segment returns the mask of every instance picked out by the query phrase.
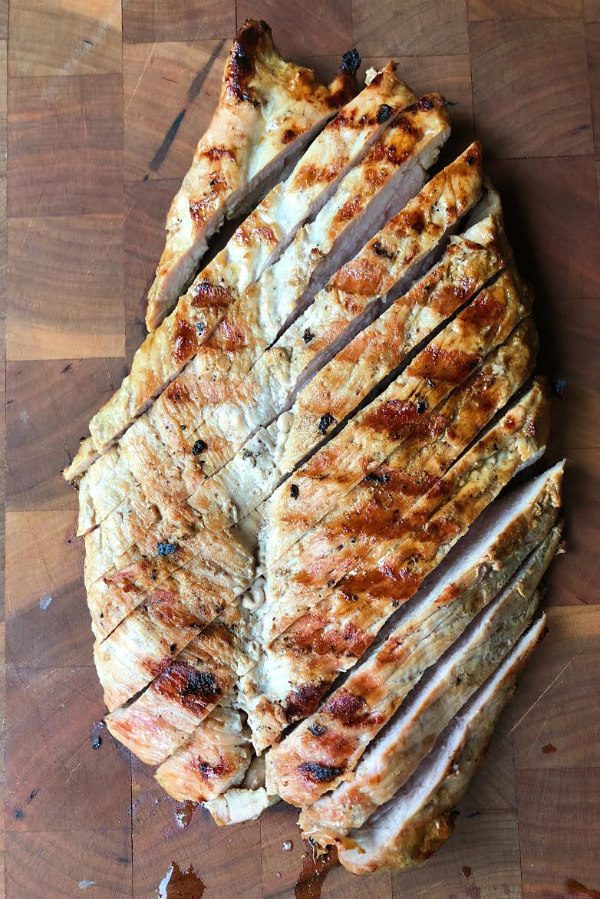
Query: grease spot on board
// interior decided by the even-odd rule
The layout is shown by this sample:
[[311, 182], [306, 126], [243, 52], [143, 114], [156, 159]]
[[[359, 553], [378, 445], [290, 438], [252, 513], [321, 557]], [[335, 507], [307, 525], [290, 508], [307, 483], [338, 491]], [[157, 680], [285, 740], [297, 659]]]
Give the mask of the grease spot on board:
[[178, 802], [175, 811], [175, 818], [177, 826], [182, 829], [188, 826], [191, 822], [196, 805], [196, 803], [189, 801]]
[[96, 885], [96, 882], [92, 880], [87, 880], [85, 879], [80, 881], [78, 885], [80, 890], [85, 890], [90, 888]]
[[39, 608], [43, 611], [47, 610], [50, 605], [53, 601], [54, 597], [50, 594], [45, 594], [39, 601]]
[[327, 853], [317, 856], [311, 844], [306, 844], [306, 850], [303, 860], [303, 866], [296, 882], [294, 891], [295, 899], [320, 899], [323, 883], [328, 873], [337, 863], [337, 852], [333, 849]]
[[571, 895], [578, 895], [588, 897], [588, 899], [600, 899], [600, 890], [588, 887], [579, 881], [571, 878], [566, 880], [565, 885], [567, 892]]
[[176, 862], [172, 862], [158, 888], [157, 899], [202, 899], [205, 888], [203, 883], [196, 873], [191, 865], [185, 870], [181, 870]]

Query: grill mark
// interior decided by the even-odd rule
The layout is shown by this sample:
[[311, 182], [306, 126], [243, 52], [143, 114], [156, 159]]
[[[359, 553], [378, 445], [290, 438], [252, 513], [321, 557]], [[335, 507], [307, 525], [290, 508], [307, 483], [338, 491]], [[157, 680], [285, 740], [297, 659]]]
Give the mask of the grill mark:
[[175, 660], [158, 679], [155, 685], [157, 692], [166, 697], [179, 700], [180, 704], [193, 713], [199, 715], [210, 705], [214, 704], [223, 692], [214, 675], [206, 671], [199, 671], [186, 663]]
[[197, 309], [201, 308], [214, 309], [225, 309], [232, 303], [233, 297], [229, 290], [218, 285], [214, 285], [207, 281], [202, 281], [193, 287], [191, 291], [192, 298], [191, 303], [192, 307]]
[[181, 364], [193, 356], [197, 350], [198, 344], [196, 332], [192, 325], [184, 319], [179, 319], [176, 326], [173, 344], [173, 355], [176, 361]]

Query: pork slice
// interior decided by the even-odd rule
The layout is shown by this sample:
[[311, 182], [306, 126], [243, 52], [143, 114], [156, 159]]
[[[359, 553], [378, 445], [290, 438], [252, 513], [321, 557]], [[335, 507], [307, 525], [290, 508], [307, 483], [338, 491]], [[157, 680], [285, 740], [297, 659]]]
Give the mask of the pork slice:
[[226, 63], [219, 100], [210, 124], [198, 144], [191, 167], [172, 203], [166, 221], [166, 242], [148, 298], [146, 321], [149, 330], [155, 329], [173, 307], [196, 273], [209, 239], [221, 226], [225, 218], [234, 215], [276, 181], [290, 159], [298, 157], [336, 108], [347, 102], [356, 91], [356, 56], [345, 54], [339, 73], [329, 87], [319, 84], [312, 71], [283, 60], [274, 46], [270, 29], [265, 22], [247, 20], [236, 36]]
[[[316, 780], [320, 763], [308, 763], [304, 773], [308, 786], [305, 804], [309, 804], [314, 794], [317, 801], [313, 807], [307, 809], [302, 820], [302, 829], [319, 842], [335, 842], [355, 827], [360, 827], [376, 809], [389, 800], [414, 771], [433, 746], [440, 733], [472, 694], [491, 674], [530, 622], [539, 603], [538, 583], [553, 557], [560, 541], [560, 527], [556, 527], [526, 561], [502, 592], [487, 605], [433, 667], [427, 671], [402, 703], [396, 714], [365, 753], [354, 772], [344, 781], [333, 768], [334, 776], [326, 779], [323, 790], [311, 790], [310, 782]], [[328, 788], [327, 779], [331, 780], [332, 793], [323, 795]], [[317, 834], [312, 833], [313, 827], [318, 828]], [[330, 821], [336, 821], [330, 831]]]
[[495, 726], [504, 707], [514, 692], [518, 674], [543, 636], [546, 620], [543, 614], [521, 638], [487, 682], [474, 694], [440, 737], [435, 747], [404, 786], [361, 828], [351, 831], [344, 846], [339, 851], [339, 858], [344, 867], [356, 874], [364, 874], [382, 867], [405, 868], [422, 863], [446, 841], [453, 831], [453, 808], [465, 794], [472, 776], [483, 757]]
[[[429, 490], [532, 373], [537, 342], [532, 321], [528, 318], [516, 328], [507, 341], [488, 355], [481, 366], [439, 406], [427, 413], [432, 423], [427, 440], [418, 432], [408, 436], [384, 463], [366, 476], [351, 492], [341, 506], [336, 507], [285, 552], [268, 573], [268, 606], [262, 610], [263, 632], [267, 639], [311, 608], [315, 592], [335, 583], [349, 573], [395, 520], [399, 520]], [[279, 605], [285, 599], [285, 612]]]
[[413, 596], [427, 575], [439, 565], [453, 546], [478, 516], [517, 472], [538, 459], [543, 452], [548, 430], [548, 402], [545, 388], [537, 381], [524, 397], [510, 408], [495, 425], [462, 456], [398, 522], [393, 521], [354, 570], [332, 588], [316, 591], [312, 608], [268, 645], [258, 666], [241, 680], [242, 698], [247, 709], [257, 752], [274, 743], [286, 725], [313, 712], [329, 686], [341, 672], [353, 667], [397, 608]]
[[321, 449], [295, 471], [293, 477], [298, 495], [293, 495], [286, 481], [269, 498], [265, 526], [260, 536], [261, 558], [269, 567], [312, 526], [319, 521], [372, 470], [384, 461], [405, 437], [417, 431], [426, 439], [431, 418], [422, 418], [429, 409], [433, 409], [476, 369], [490, 350], [502, 343], [529, 310], [530, 300], [511, 271], [505, 271], [492, 286], [483, 290], [420, 351], [382, 393], [353, 418]]
[[[453, 241], [440, 262], [382, 315], [356, 337], [328, 363], [315, 376], [298, 394], [291, 408], [278, 416], [275, 426], [261, 427], [234, 457], [190, 498], [190, 503], [201, 512], [207, 525], [212, 527], [235, 516], [239, 519], [258, 506], [301, 461], [328, 439], [321, 422], [329, 415], [335, 423], [343, 422], [382, 381], [397, 372], [414, 348], [461, 305], [469, 300], [504, 264], [496, 246], [500, 225], [495, 219], [487, 218], [485, 228], [477, 226], [478, 243], [468, 234]], [[258, 396], [267, 397], [271, 415], [288, 404], [290, 391], [285, 379], [279, 380], [279, 370], [263, 379], [267, 367], [263, 365], [256, 367], [254, 385], [260, 380]]]
[[[313, 715], [306, 719], [276, 747], [267, 753], [269, 789], [287, 801], [300, 806], [312, 804], [325, 792], [331, 790], [354, 769], [366, 747], [396, 711], [414, 685], [460, 635], [476, 614], [499, 593], [534, 547], [546, 538], [558, 516], [564, 463], [560, 464], [489, 507], [406, 605], [397, 621], [370, 657], [355, 668], [344, 682]], [[341, 772], [332, 782], [308, 780], [305, 773], [315, 759], [321, 767]]]
[[239, 620], [238, 609], [229, 607], [222, 612], [219, 618], [212, 623], [175, 658], [169, 661], [166, 667], [143, 693], [128, 704], [107, 715], [106, 722], [110, 732], [146, 764], [160, 764], [187, 740], [197, 727], [232, 690], [238, 673], [246, 668], [243, 649], [237, 631]]
[[[239, 299], [185, 371], [147, 413], [135, 422], [116, 445], [93, 465], [80, 482], [80, 535], [101, 522], [132, 489], [141, 488], [153, 502], [172, 502], [174, 489], [182, 490], [184, 502], [214, 468], [214, 461], [207, 457], [215, 443], [210, 436], [202, 442], [202, 453], [195, 433], [206, 409], [216, 397], [235, 396], [247, 371], [275, 337], [288, 316], [304, 307], [345, 259], [381, 225], [391, 209], [395, 210], [419, 189], [425, 177], [425, 166], [432, 162], [449, 131], [444, 102], [436, 95], [426, 96], [402, 113], [344, 179], [313, 222], [302, 227], [282, 257]], [[232, 401], [220, 414], [230, 443], [236, 435], [234, 412], [240, 417], [240, 407], [231, 410]], [[160, 476], [175, 467], [178, 481], [174, 488], [172, 480]], [[229, 445], [220, 432], [218, 436], [221, 455]]]
[[202, 802], [214, 799], [229, 788], [241, 783], [252, 759], [252, 750], [247, 731], [243, 724], [241, 715], [235, 709], [219, 706], [206, 718], [189, 739], [158, 767], [155, 777], [169, 795], [180, 801], [187, 800]]
[[[238, 228], [224, 249], [200, 272], [187, 292], [180, 298], [174, 310], [144, 342], [135, 354], [130, 372], [114, 395], [90, 421], [90, 432], [95, 449], [100, 453], [104, 452], [154, 400], [193, 357], [234, 303], [286, 246], [303, 223], [318, 213], [352, 165], [359, 161], [387, 125], [389, 118], [382, 121], [381, 106], [392, 107], [392, 115], [411, 102], [414, 96], [396, 77], [394, 65], [390, 64], [353, 100], [344, 106], [310, 146], [286, 181], [277, 185]], [[73, 472], [81, 470], [81, 459], [77, 457], [64, 473], [68, 480]], [[89, 446], [85, 443], [84, 456], [89, 459]]]

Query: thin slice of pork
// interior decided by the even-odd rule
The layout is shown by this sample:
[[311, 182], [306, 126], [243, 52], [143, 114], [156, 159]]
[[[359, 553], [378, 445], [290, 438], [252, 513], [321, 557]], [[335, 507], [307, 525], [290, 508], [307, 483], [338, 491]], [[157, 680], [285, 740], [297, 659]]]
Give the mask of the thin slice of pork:
[[210, 238], [221, 226], [226, 216], [231, 217], [250, 204], [278, 180], [287, 162], [300, 154], [327, 120], [357, 92], [355, 73], [361, 60], [355, 51], [345, 54], [338, 74], [329, 87], [319, 84], [312, 71], [284, 60], [274, 46], [270, 27], [263, 21], [247, 20], [237, 34], [226, 62], [218, 104], [208, 128], [198, 143], [191, 167], [172, 203], [166, 221], [166, 242], [148, 298], [146, 321], [148, 330], [154, 330], [174, 306], [195, 275]]
[[[251, 366], [276, 337], [289, 315], [302, 310], [338, 267], [423, 185], [426, 171], [449, 132], [447, 113], [441, 97], [425, 97], [403, 112], [344, 179], [314, 221], [302, 227], [280, 259], [265, 271], [260, 280], [249, 288], [222, 321], [189, 366], [151, 408], [131, 426], [120, 441], [91, 467], [79, 484], [80, 508], [78, 534], [82, 534], [102, 521], [138, 484], [149, 498], [160, 504], [165, 492], [168, 501], [176, 491], [184, 502], [214, 468], [206, 454], [212, 438], [201, 453], [194, 434], [203, 418], [205, 407], [219, 397], [234, 396]], [[227, 419], [230, 433], [235, 419], [230, 411]]]
[[241, 680], [242, 698], [247, 709], [255, 747], [259, 751], [275, 742], [286, 725], [315, 711], [329, 686], [341, 672], [354, 666], [398, 607], [414, 595], [426, 576], [441, 563], [452, 547], [516, 473], [539, 458], [544, 451], [548, 430], [548, 401], [546, 389], [537, 381], [529, 392], [506, 412], [497, 424], [493, 427], [435, 483], [398, 523], [395, 519], [352, 572], [331, 589], [327, 588], [316, 595], [313, 607], [267, 647], [259, 665]]
[[[309, 783], [320, 779], [326, 783], [330, 780], [335, 789], [318, 799], [313, 806], [303, 812], [301, 828], [320, 844], [336, 842], [354, 828], [360, 827], [379, 807], [389, 800], [414, 771], [433, 746], [441, 732], [472, 694], [493, 672], [532, 619], [539, 601], [538, 583], [552, 560], [560, 542], [560, 527], [556, 526], [524, 563], [504, 589], [476, 616], [459, 638], [421, 678], [379, 736], [367, 750], [353, 773], [349, 773], [347, 779], [340, 778], [341, 771], [334, 768], [321, 767], [317, 759], [306, 766], [305, 778]], [[308, 787], [307, 804], [314, 792]]]
[[451, 835], [454, 825], [453, 808], [463, 797], [474, 773], [483, 758], [494, 728], [504, 707], [515, 691], [517, 676], [544, 634], [547, 619], [542, 615], [522, 637], [488, 681], [474, 694], [440, 737], [434, 748], [410, 779], [389, 802], [385, 805], [362, 828], [351, 831], [338, 856], [343, 866], [356, 874], [365, 874], [383, 867], [396, 869], [411, 867], [425, 862]]
[[[355, 163], [361, 159], [389, 122], [389, 107], [393, 113], [412, 102], [413, 94], [396, 77], [394, 66], [390, 62], [354, 100], [344, 106], [310, 146], [286, 181], [277, 185], [238, 228], [224, 249], [201, 271], [174, 310], [146, 339], [134, 356], [131, 371], [113, 396], [90, 421], [90, 433], [97, 453], [104, 453], [189, 362], [230, 308], [287, 245], [304, 222], [315, 216], [332, 195], [338, 183]], [[77, 457], [63, 475], [69, 480], [73, 471], [81, 470], [81, 459]], [[90, 461], [89, 446], [84, 444], [85, 460]], [[385, 106], [385, 117], [380, 113]]]
[[[504, 586], [533, 548], [547, 537], [558, 516], [564, 463], [560, 463], [486, 510], [402, 611], [399, 619], [371, 656], [355, 668], [344, 682], [313, 715], [306, 719], [276, 747], [267, 753], [269, 791], [298, 806], [308, 805], [333, 788], [354, 769], [366, 747], [396, 711], [414, 685], [460, 635], [473, 618]], [[330, 781], [307, 780], [305, 772], [315, 759], [321, 767], [340, 771], [338, 777]]]

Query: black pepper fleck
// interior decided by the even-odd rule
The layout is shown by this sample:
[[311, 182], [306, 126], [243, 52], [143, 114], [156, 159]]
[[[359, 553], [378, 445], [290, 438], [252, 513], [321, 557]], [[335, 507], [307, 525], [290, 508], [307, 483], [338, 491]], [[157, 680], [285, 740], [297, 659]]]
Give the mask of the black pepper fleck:
[[325, 727], [316, 723], [309, 725], [308, 730], [315, 736], [322, 736], [326, 731]]
[[299, 488], [297, 484], [291, 484], [290, 487], [290, 494], [292, 498], [296, 499], [299, 495]]
[[357, 49], [353, 48], [343, 54], [342, 59], [341, 66], [341, 70], [354, 76], [359, 69], [361, 62], [361, 58]]
[[428, 404], [426, 400], [419, 400], [416, 407], [416, 410], [419, 415], [423, 414], [427, 411], [428, 407]]
[[329, 413], [324, 413], [320, 418], [318, 424], [318, 429], [321, 434], [325, 434], [329, 428], [335, 420], [333, 416]]
[[564, 397], [568, 384], [565, 378], [555, 378], [552, 382], [552, 390], [555, 396], [557, 396], [560, 400]]
[[91, 739], [91, 746], [93, 750], [97, 750], [101, 747], [102, 743], [102, 737], [98, 735], [93, 735]]
[[303, 339], [306, 344], [307, 344], [314, 339], [314, 335], [310, 329], [311, 328], [306, 328], [304, 332], [303, 333]]
[[192, 448], [192, 452], [194, 456], [200, 455], [203, 452], [208, 448], [208, 444], [202, 439], [197, 439]]
[[170, 555], [176, 552], [177, 548], [177, 544], [169, 542], [158, 542], [157, 545], [157, 554], [160, 556], [165, 556]]
[[384, 473], [382, 474], [378, 474], [375, 472], [370, 472], [365, 476], [364, 481], [368, 483], [370, 482], [372, 483], [385, 484], [389, 483], [390, 479], [389, 475]]
[[387, 121], [390, 117], [392, 113], [393, 109], [390, 105], [386, 104], [382, 104], [379, 108], [377, 114], [377, 121], [380, 123]]

